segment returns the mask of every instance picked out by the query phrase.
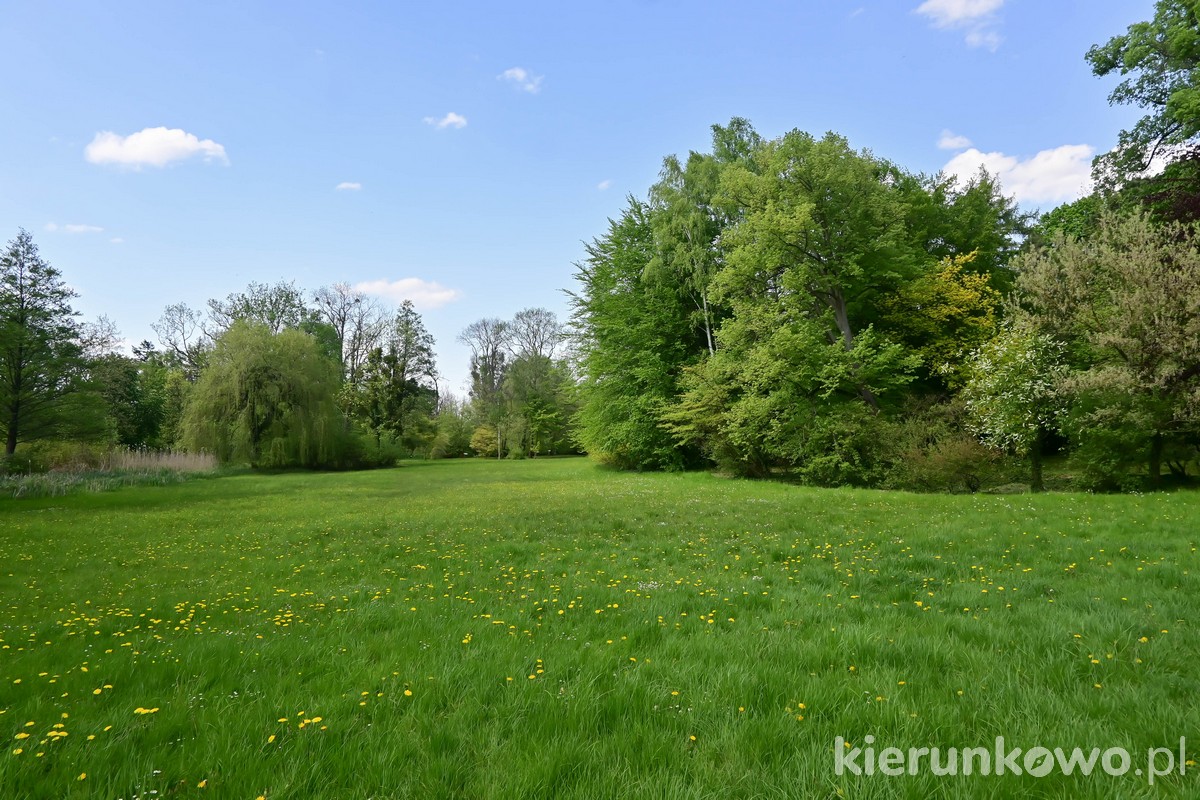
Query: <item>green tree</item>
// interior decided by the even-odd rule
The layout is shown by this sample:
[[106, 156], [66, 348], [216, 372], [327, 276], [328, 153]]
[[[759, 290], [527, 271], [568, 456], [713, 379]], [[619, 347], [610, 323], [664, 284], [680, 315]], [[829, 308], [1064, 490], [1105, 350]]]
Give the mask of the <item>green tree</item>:
[[1028, 323], [1068, 346], [1068, 359], [1075, 367], [1062, 383], [1062, 388], [1072, 399], [1071, 437], [1077, 449], [1107, 431], [1136, 435], [1152, 486], [1159, 482], [1165, 454], [1177, 444], [1194, 438], [1200, 415], [1200, 254], [1192, 241], [1196, 229], [1173, 223], [1154, 226], [1146, 215], [1117, 216], [1105, 214], [1094, 237], [1083, 241], [1058, 234], [1047, 248], [1035, 248], [1018, 259], [1019, 275], [1017, 302]]
[[1085, 56], [1097, 77], [1117, 73], [1124, 78], [1109, 95], [1110, 103], [1133, 105], [1149, 110], [1131, 129], [1120, 133], [1117, 149], [1097, 158], [1094, 164], [1097, 181], [1111, 189], [1150, 167], [1152, 159], [1161, 154], [1170, 156], [1173, 147], [1195, 143], [1200, 133], [1200, 6], [1193, 0], [1157, 0], [1153, 19], [1132, 24], [1123, 35], [1114, 36], [1106, 44], [1093, 46]]
[[486, 426], [490, 426], [494, 432], [497, 459], [502, 457], [504, 436], [501, 430], [506, 413], [506, 406], [503, 388], [508, 361], [510, 326], [508, 322], [495, 318], [485, 318], [472, 323], [458, 336], [458, 341], [470, 348], [471, 400], [477, 418]]
[[968, 355], [995, 334], [1001, 294], [989, 285], [989, 275], [971, 270], [976, 255], [971, 253], [963, 256], [947, 257], [882, 301], [886, 327], [921, 358], [928, 374], [940, 384], [956, 389], [961, 382], [961, 368]]
[[1064, 404], [1060, 391], [1062, 380], [1066, 375], [1064, 346], [1050, 337], [1032, 330], [1010, 326], [974, 352], [967, 369], [968, 379], [962, 393], [973, 432], [989, 445], [1030, 459], [1032, 491], [1043, 491], [1043, 453], [1047, 435], [1060, 428]]
[[411, 302], [406, 300], [398, 311], [384, 337], [384, 345], [371, 350], [361, 368], [362, 375], [359, 385], [345, 387], [351, 394], [350, 407], [355, 417], [362, 421], [375, 440], [378, 449], [384, 441], [397, 442], [410, 453], [423, 447], [433, 437], [435, 430], [433, 420], [438, 396], [433, 337], [427, 331], [420, 316]]
[[274, 334], [266, 326], [237, 320], [218, 338], [208, 364], [190, 394], [182, 422], [182, 440], [189, 449], [213, 452], [222, 462], [245, 462], [257, 467], [326, 466], [337, 464], [343, 424], [335, 400], [340, 370], [338, 364], [324, 355], [314, 337], [292, 328]]
[[631, 197], [620, 218], [609, 221], [608, 232], [586, 245], [587, 258], [576, 266], [579, 291], [571, 295], [573, 310], [572, 320], [581, 373], [580, 398], [575, 435], [580, 446], [599, 460], [627, 469], [680, 469], [700, 463], [695, 447], [681, 447], [661, 424], [663, 412], [677, 398], [683, 366], [697, 361], [705, 351], [704, 342], [696, 337], [693, 316], [695, 305], [686, 289], [646, 272], [648, 263], [656, 256], [650, 206]]
[[303, 329], [307, 323], [319, 319], [319, 314], [308, 306], [303, 292], [292, 283], [281, 281], [273, 285], [251, 282], [245, 291], [232, 293], [224, 300], [212, 299], [208, 301], [209, 326], [205, 329], [210, 338], [215, 339], [236, 321], [241, 320], [266, 327], [273, 334], [288, 329]]
[[88, 384], [77, 316], [70, 303], [77, 295], [64, 283], [59, 272], [41, 257], [31, 235], [22, 229], [0, 256], [0, 422], [5, 434], [5, 457], [11, 457], [19, 443], [64, 436], [97, 435], [103, 430], [103, 420], [96, 396]]
[[[723, 176], [724, 191], [743, 208], [740, 221], [723, 236], [728, 245], [727, 265], [715, 278], [718, 295], [734, 309], [756, 303], [792, 305], [792, 312], [830, 322], [829, 341], [851, 352], [858, 334], [874, 321], [873, 303], [879, 294], [889, 292], [917, 274], [925, 254], [915, 247], [905, 225], [908, 209], [897, 187], [901, 172], [868, 152], [854, 153], [844, 138], [831, 133], [819, 140], [804, 132], [794, 131], [761, 147], [755, 154], [756, 171], [734, 165]], [[864, 381], [860, 391], [865, 402], [875, 408], [877, 399]]]

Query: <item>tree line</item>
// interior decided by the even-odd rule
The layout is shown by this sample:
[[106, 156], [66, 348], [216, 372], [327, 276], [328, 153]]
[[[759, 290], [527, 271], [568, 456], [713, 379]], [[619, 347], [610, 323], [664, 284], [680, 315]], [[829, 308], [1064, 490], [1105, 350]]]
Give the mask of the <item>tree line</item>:
[[[478, 331], [491, 330], [493, 350], [485, 353], [474, 346], [470, 397], [461, 399], [441, 385], [432, 338], [411, 301], [393, 310], [342, 282], [307, 293], [288, 282], [250, 284], [245, 290], [209, 300], [203, 312], [181, 303], [168, 306], [152, 326], [158, 342], [142, 341], [128, 354], [120, 352], [117, 328], [106, 318], [83, 324], [70, 303], [76, 296], [55, 268], [41, 257], [31, 235], [22, 229], [0, 257], [0, 408], [5, 436], [5, 460], [9, 469], [30, 469], [47, 443], [76, 442], [150, 450], [179, 449], [213, 453], [222, 462], [273, 468], [295, 466], [334, 468], [382, 466], [406, 457], [451, 457], [478, 453], [515, 458], [570, 450], [567, 422], [571, 414], [568, 371], [556, 355], [564, 337], [558, 319], [545, 309], [525, 309], [509, 321], [483, 320], [464, 331], [462, 341], [479, 344]], [[16, 449], [27, 444], [25, 459]]]
[[[1165, 471], [1185, 478], [1200, 453], [1200, 260], [1197, 254], [1200, 179], [1200, 28], [1194, 3], [1160, 0], [1154, 17], [1086, 54], [1096, 74], [1126, 75], [1110, 99], [1143, 106], [1152, 112], [1096, 162], [1094, 194], [1038, 218], [1019, 210], [985, 171], [964, 182], [913, 173], [830, 132], [820, 138], [799, 130], [765, 140], [742, 118], [713, 128], [711, 151], [668, 158], [646, 198], [629, 197], [624, 211], [586, 249], [573, 299], [582, 380], [578, 437], [587, 451], [616, 466], [634, 469], [680, 469], [713, 464], [742, 476], [784, 473], [811, 484], [973, 489], [1006, 478], [1006, 457], [1027, 459], [1026, 482], [1041, 489], [1044, 456], [1066, 454], [1077, 486], [1111, 489], [1160, 484]], [[1144, 172], [1157, 157], [1168, 163], [1158, 175]]]
[[642, 198], [632, 196], [576, 266], [571, 319], [565, 325], [544, 308], [473, 322], [458, 338], [470, 350], [470, 395], [460, 399], [440, 385], [432, 338], [410, 302], [393, 311], [342, 283], [308, 294], [291, 283], [258, 284], [208, 303], [204, 311], [173, 304], [153, 327], [158, 339], [118, 354], [111, 322], [80, 323], [70, 305], [74, 295], [22, 230], [0, 258], [0, 418], [10, 464], [20, 443], [82, 438], [133, 447], [206, 449], [226, 461], [263, 466], [371, 466], [413, 455], [523, 457], [583, 450], [616, 467], [641, 470], [713, 467], [749, 477], [782, 474], [813, 484], [956, 491], [1019, 479], [1040, 490], [1046, 457], [1065, 458], [1077, 487], [1126, 490], [1188, 477], [1200, 455], [1200, 29], [1194, 2], [1158, 0], [1154, 17], [1086, 53], [1095, 74], [1122, 76], [1109, 100], [1141, 106], [1148, 113], [1094, 164], [1094, 192], [1039, 217], [1019, 209], [985, 170], [966, 181], [914, 173], [831, 132], [819, 137], [798, 129], [769, 140], [740, 117], [713, 127], [711, 151], [665, 158], [659, 179]]

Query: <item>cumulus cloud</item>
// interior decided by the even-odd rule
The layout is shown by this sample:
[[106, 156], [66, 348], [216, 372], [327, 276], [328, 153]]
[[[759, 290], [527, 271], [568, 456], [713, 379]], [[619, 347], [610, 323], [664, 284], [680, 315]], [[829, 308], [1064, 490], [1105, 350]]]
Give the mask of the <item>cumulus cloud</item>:
[[335, 188], [336, 191], [358, 191], [362, 189], [362, 184], [359, 182], [353, 182], [345, 181], [338, 184]]
[[598, 183], [596, 188], [601, 191], [605, 191], [611, 187], [613, 183], [611, 179], [606, 179]]
[[937, 146], [940, 149], [953, 150], [962, 150], [971, 147], [972, 143], [970, 139], [964, 136], [956, 134], [945, 128], [938, 139]]
[[85, 159], [94, 164], [114, 164], [139, 169], [143, 166], [165, 167], [169, 163], [200, 157], [207, 162], [217, 161], [225, 164], [229, 163], [224, 147], [210, 139], [201, 140], [195, 135], [176, 128], [157, 127], [147, 128], [124, 137], [110, 131], [99, 132], [85, 149]]
[[972, 47], [985, 47], [994, 51], [1002, 41], [1002, 37], [995, 31], [995, 13], [1004, 5], [1004, 0], [927, 0], [915, 9], [915, 13], [928, 17], [936, 27], [944, 29], [965, 30], [965, 42]]
[[445, 287], [434, 281], [426, 281], [420, 278], [410, 277], [391, 281], [384, 279], [356, 283], [352, 288], [365, 294], [383, 298], [397, 304], [410, 299], [418, 309], [435, 309], [461, 298], [460, 290]]
[[1041, 151], [1029, 158], [1024, 159], [999, 152], [983, 152], [973, 147], [954, 156], [943, 168], [943, 173], [964, 182], [976, 175], [981, 167], [998, 178], [1004, 191], [1021, 203], [1058, 203], [1072, 201], [1091, 191], [1091, 160], [1096, 150], [1087, 144], [1062, 146]]
[[98, 226], [86, 224], [68, 224], [60, 225], [51, 221], [45, 225], [46, 232], [64, 232], [70, 234], [79, 234], [98, 233], [103, 232], [104, 228]]
[[524, 68], [518, 66], [507, 69], [496, 78], [505, 81], [523, 91], [536, 94], [540, 91], [542, 81], [544, 76], [536, 76]]
[[451, 127], [458, 129], [466, 127], [468, 121], [465, 117], [454, 112], [448, 112], [445, 116], [440, 118], [430, 117], [424, 117], [423, 122], [439, 129], [445, 129]]

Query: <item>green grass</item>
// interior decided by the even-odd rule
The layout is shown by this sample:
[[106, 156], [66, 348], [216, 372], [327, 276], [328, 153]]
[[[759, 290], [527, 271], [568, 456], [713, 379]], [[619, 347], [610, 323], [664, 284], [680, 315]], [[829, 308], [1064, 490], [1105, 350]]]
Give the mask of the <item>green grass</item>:
[[245, 475], [92, 495], [0, 501], [0, 737], [0, 797], [432, 798], [1185, 797], [1200, 795], [1199, 766], [1150, 786], [1145, 777], [1073, 776], [901, 777], [834, 775], [834, 737], [884, 746], [990, 747], [998, 734], [1017, 747], [1127, 747], [1141, 769], [1145, 751], [1199, 735], [1200, 641], [1196, 625], [1200, 495], [1184, 492], [1150, 496], [927, 496], [736, 481], [705, 475], [618, 475], [579, 459], [441, 462], [370, 473]]

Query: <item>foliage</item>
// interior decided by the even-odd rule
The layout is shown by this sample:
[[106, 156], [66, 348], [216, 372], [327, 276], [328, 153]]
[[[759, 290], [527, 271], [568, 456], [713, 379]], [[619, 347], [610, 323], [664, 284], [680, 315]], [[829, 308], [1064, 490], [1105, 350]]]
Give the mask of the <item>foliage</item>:
[[888, 442], [890, 466], [883, 483], [886, 488], [925, 492], [980, 492], [1008, 482], [1010, 475], [1007, 460], [1000, 451], [982, 444], [968, 428], [966, 409], [962, 403], [956, 401], [909, 409], [901, 420], [889, 424], [881, 437]]
[[928, 271], [902, 287], [883, 301], [884, 324], [920, 358], [927, 373], [945, 385], [955, 388], [962, 383], [961, 373], [966, 355], [995, 335], [1001, 296], [990, 284], [988, 274], [969, 270], [976, 257], [975, 252], [964, 255], [944, 258]]
[[358, 367], [360, 378], [358, 384], [347, 384], [343, 391], [349, 398], [345, 404], [371, 435], [378, 449], [385, 442], [394, 442], [407, 454], [426, 449], [434, 435], [433, 416], [437, 401], [434, 341], [411, 301], [404, 301], [382, 338], [382, 346], [370, 350], [364, 364]]
[[1153, 20], [1131, 24], [1125, 34], [1112, 37], [1106, 44], [1093, 46], [1085, 56], [1097, 77], [1117, 73], [1124, 78], [1109, 95], [1110, 103], [1132, 105], [1150, 110], [1130, 130], [1121, 132], [1116, 150], [1096, 158], [1095, 173], [1101, 184], [1115, 189], [1125, 180], [1149, 168], [1158, 154], [1170, 155], [1173, 147], [1195, 142], [1200, 132], [1200, 14], [1194, 0], [1157, 0]]
[[692, 305], [671, 283], [647, 276], [646, 267], [654, 253], [651, 211], [646, 203], [630, 198], [619, 220], [610, 220], [607, 233], [585, 246], [589, 256], [577, 266], [576, 278], [582, 288], [572, 295], [573, 321], [581, 371], [580, 408], [575, 417], [578, 445], [601, 461], [626, 469], [679, 469], [697, 463], [695, 449], [677, 446], [672, 436], [660, 426], [664, 409], [676, 397], [682, 367], [697, 360], [705, 345], [693, 334]]
[[1060, 427], [1065, 404], [1059, 390], [1066, 374], [1064, 346], [1050, 337], [1032, 330], [1010, 326], [973, 353], [968, 369], [968, 379], [961, 395], [969, 416], [969, 426], [985, 443], [1002, 450], [1031, 458], [1031, 486], [1036, 491], [1043, 489], [1042, 454], [1047, 434]]
[[104, 422], [99, 399], [88, 383], [77, 315], [69, 303], [77, 295], [66, 285], [57, 269], [41, 258], [30, 234], [22, 229], [0, 256], [0, 429], [5, 433], [5, 457], [11, 457], [19, 443], [67, 436], [94, 437], [103, 434]]
[[208, 365], [193, 388], [183, 419], [183, 440], [189, 449], [213, 452], [222, 463], [248, 463], [255, 467], [328, 466], [337, 464], [342, 456], [342, 419], [334, 401], [338, 378], [338, 366], [323, 355], [313, 337], [292, 328], [274, 334], [265, 326], [238, 320], [218, 338]]
[[1155, 226], [1145, 215], [1104, 216], [1095, 237], [1081, 241], [1058, 235], [1049, 248], [1035, 249], [1021, 258], [1018, 302], [1024, 315], [1044, 332], [1067, 344], [1076, 368], [1061, 381], [1061, 389], [1073, 398], [1073, 442], [1077, 447], [1096, 432], [1117, 428], [1136, 433], [1146, 446], [1132, 450], [1144, 452], [1150, 484], [1158, 483], [1166, 448], [1194, 436], [1200, 419], [1200, 255], [1191, 240], [1195, 230], [1174, 223]]

